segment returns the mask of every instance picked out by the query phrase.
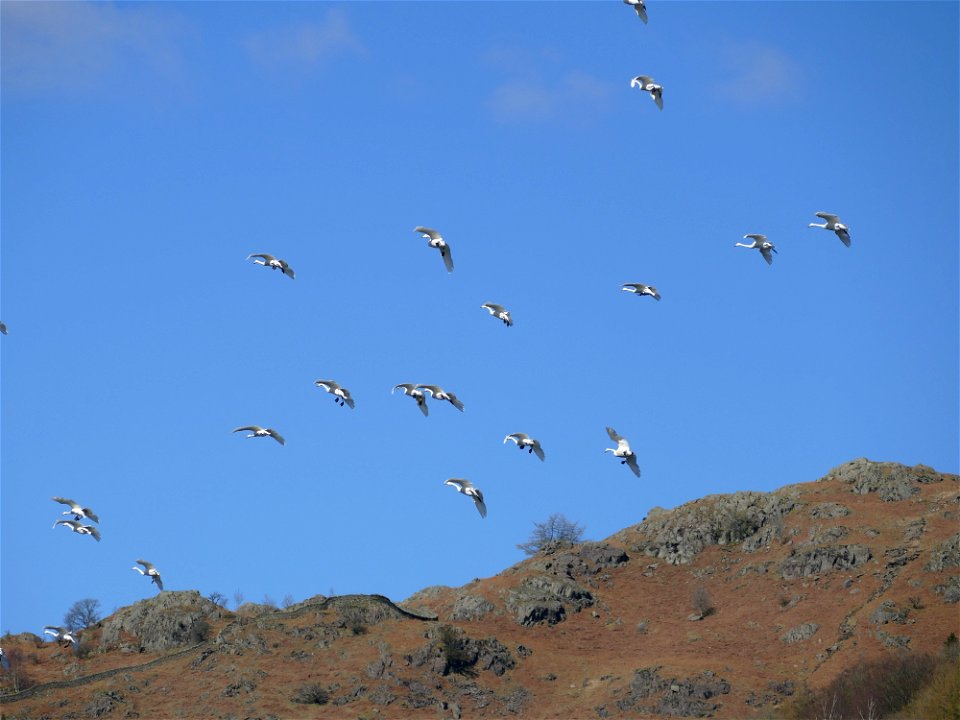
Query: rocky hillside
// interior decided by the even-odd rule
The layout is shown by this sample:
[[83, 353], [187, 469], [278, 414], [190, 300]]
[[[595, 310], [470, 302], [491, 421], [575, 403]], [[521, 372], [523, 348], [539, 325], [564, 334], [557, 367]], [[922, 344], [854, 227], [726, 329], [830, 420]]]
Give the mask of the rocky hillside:
[[636, 716], [758, 718], [777, 717], [801, 687], [821, 688], [846, 668], [876, 657], [940, 650], [948, 633], [957, 632], [960, 591], [959, 478], [926, 468], [859, 460], [836, 467], [819, 480], [766, 493], [748, 492], [705, 497], [672, 510], [655, 509], [641, 522], [601, 542], [551, 547], [498, 575], [457, 588], [430, 587], [397, 604], [382, 596], [316, 597], [285, 610], [251, 605], [233, 613], [192, 592], [165, 592], [121, 610], [84, 632], [79, 650], [63, 649], [27, 633], [2, 639], [13, 666], [1, 676], [3, 718], [154, 718], [475, 717], [598, 718]]

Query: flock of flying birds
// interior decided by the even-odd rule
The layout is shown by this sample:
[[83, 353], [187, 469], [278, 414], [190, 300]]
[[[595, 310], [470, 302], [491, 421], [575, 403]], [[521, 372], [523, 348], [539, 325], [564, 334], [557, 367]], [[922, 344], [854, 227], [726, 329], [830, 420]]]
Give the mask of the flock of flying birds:
[[[413, 399], [423, 416], [430, 414], [426, 398], [448, 402], [462, 413], [464, 405], [455, 394], [437, 385], [401, 383], [392, 388], [391, 393], [398, 391]], [[65, 526], [80, 535], [89, 535], [99, 542], [101, 538], [99, 528], [81, 521], [88, 520], [99, 524], [99, 518], [94, 512], [71, 499], [56, 496], [51, 499], [69, 507], [62, 515], [73, 515], [72, 519], [58, 519], [52, 527]], [[604, 449], [611, 453], [637, 477], [641, 474], [636, 455], [627, 440], [609, 426], [605, 430], [617, 447]], [[438, 250], [448, 274], [454, 270], [451, 247], [436, 229], [418, 225], [414, 231], [426, 239], [429, 247]], [[473, 500], [481, 517], [486, 517], [487, 509], [482, 491], [465, 478], [451, 478], [443, 482]], [[852, 244], [849, 230], [836, 214], [817, 212], [823, 223], [809, 223], [808, 227], [815, 227], [834, 232], [847, 248]], [[355, 408], [355, 402], [349, 390], [332, 379], [319, 379], [313, 384], [331, 395], [337, 405]], [[776, 247], [765, 235], [752, 233], [743, 237], [751, 243], [735, 243], [736, 247], [757, 249], [767, 264], [772, 264]], [[258, 265], [278, 271], [292, 280], [296, 273], [287, 261], [266, 253], [253, 253], [246, 258]], [[502, 443], [513, 442], [521, 451], [526, 450], [544, 462], [545, 454], [539, 440], [520, 431], [506, 435]], [[663, 110], [663, 87], [648, 75], [638, 75], [631, 80], [630, 85], [650, 94], [659, 109]], [[233, 432], [248, 432], [247, 438], [270, 437], [283, 446], [286, 441], [275, 429], [254, 425], [237, 427]], [[152, 563], [140, 558], [132, 569], [149, 579], [162, 591], [163, 585], [160, 573]], [[621, 290], [641, 296], [649, 296], [658, 301], [662, 298], [655, 286], [640, 283], [623, 283]], [[67, 646], [78, 644], [76, 634], [58, 626], [45, 626], [44, 632]], [[513, 325], [511, 314], [503, 305], [487, 302], [480, 307], [509, 327]], [[646, 25], [648, 17], [644, 0], [622, 0], [631, 7]], [[7, 326], [0, 320], [0, 333], [7, 335]]]

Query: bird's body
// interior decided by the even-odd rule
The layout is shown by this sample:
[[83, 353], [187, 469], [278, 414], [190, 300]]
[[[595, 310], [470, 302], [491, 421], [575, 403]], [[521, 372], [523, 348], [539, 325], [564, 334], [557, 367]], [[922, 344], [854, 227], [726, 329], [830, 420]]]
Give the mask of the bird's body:
[[449, 402], [457, 409], [462, 412], [464, 409], [464, 405], [457, 397], [455, 393], [446, 391], [438, 385], [417, 384], [415, 388], [423, 391], [429, 393], [432, 398], [436, 400], [445, 400]]
[[448, 273], [453, 271], [454, 266], [453, 263], [451, 250], [449, 246], [438, 231], [424, 226], [417, 226], [413, 231], [421, 234], [423, 238], [428, 239], [428, 245], [439, 250]]
[[624, 3], [633, 7], [640, 19], [647, 25], [648, 18], [644, 0], [623, 0]]
[[848, 227], [840, 221], [839, 216], [823, 212], [818, 212], [815, 214], [826, 222], [821, 224], [813, 223], [809, 223], [808, 227], [820, 228], [833, 231], [845, 245], [850, 248], [851, 240]]
[[77, 644], [78, 641], [74, 634], [61, 626], [45, 626], [43, 632], [45, 634], [53, 636], [54, 640], [58, 642], [64, 642], [70, 644]]
[[81, 507], [78, 503], [71, 499], [55, 496], [50, 499], [56, 502], [69, 506], [70, 510], [62, 512], [63, 515], [74, 514], [74, 520], [80, 520], [87, 518], [95, 522], [99, 523], [99, 517], [89, 508]]
[[615, 457], [620, 458], [622, 464], [626, 464], [634, 474], [638, 477], [640, 476], [640, 470], [637, 464], [636, 456], [630, 447], [629, 442], [621, 436], [611, 427], [606, 427], [606, 431], [609, 437], [618, 444], [616, 448], [607, 448], [603, 452], [611, 452]]
[[279, 259], [269, 254], [261, 253], [255, 253], [249, 255], [247, 259], [254, 259], [255, 264], [261, 265], [275, 270], [279, 269], [285, 275], [292, 279], [296, 278], [293, 270], [285, 260]]
[[777, 251], [774, 244], [767, 240], [767, 236], [760, 234], [746, 234], [743, 239], [752, 239], [752, 244], [735, 243], [735, 246], [759, 250], [767, 264], [771, 265], [773, 261], [772, 253], [776, 253]]
[[639, 296], [643, 296], [645, 295], [653, 297], [653, 298], [658, 301], [662, 298], [655, 287], [639, 283], [626, 283], [622, 285], [622, 290], [633, 293]]
[[402, 390], [404, 394], [413, 398], [424, 416], [428, 416], [428, 408], [426, 398], [423, 391], [417, 386], [411, 383], [404, 383], [396, 385], [391, 391], [391, 394], [397, 390]]
[[509, 311], [507, 310], [501, 305], [493, 303], [485, 303], [480, 307], [487, 310], [491, 315], [501, 320], [508, 327], [514, 325]]
[[334, 381], [332, 380], [317, 380], [314, 384], [333, 395], [335, 402], [342, 406], [346, 404], [353, 409], [355, 404], [349, 391]]
[[272, 428], [265, 428], [255, 425], [254, 425], [235, 428], [232, 432], [250, 431], [251, 433], [246, 436], [247, 438], [262, 437], [271, 437], [282, 445], [286, 444], [284, 438]]
[[472, 498], [478, 511], [483, 518], [487, 516], [487, 511], [482, 492], [477, 488], [468, 480], [456, 478], [450, 478], [443, 483], [456, 488], [461, 493]]
[[663, 110], [663, 104], [662, 95], [663, 89], [662, 85], [656, 83], [650, 76], [638, 75], [631, 80], [630, 87], [637, 87], [644, 91], [648, 92], [660, 110]]
[[504, 440], [504, 444], [509, 441], [515, 442], [520, 450], [527, 449], [529, 453], [536, 454], [541, 461], [545, 461], [545, 455], [540, 443], [537, 439], [531, 437], [525, 433], [520, 432], [507, 435]]
[[152, 563], [141, 559], [136, 560], [136, 562], [141, 565], [143, 565], [143, 569], [134, 565], [132, 569], [144, 576], [148, 576], [155, 585], [162, 591], [163, 589], [163, 585], [160, 573]]
[[72, 531], [82, 535], [91, 535], [98, 543], [102, 539], [99, 530], [95, 527], [91, 525], [84, 525], [75, 520], [59, 520], [54, 523], [53, 528], [62, 525], [69, 527]]

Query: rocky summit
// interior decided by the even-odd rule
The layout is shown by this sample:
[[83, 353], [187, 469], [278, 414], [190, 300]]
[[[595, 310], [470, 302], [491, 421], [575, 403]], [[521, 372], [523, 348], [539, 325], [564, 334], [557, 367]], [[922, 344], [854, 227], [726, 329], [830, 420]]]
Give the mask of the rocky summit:
[[544, 718], [671, 717], [765, 718], [785, 716], [798, 694], [823, 688], [860, 662], [939, 652], [950, 632], [957, 632], [960, 591], [960, 488], [958, 478], [929, 468], [858, 460], [834, 468], [819, 480], [773, 491], [709, 496], [671, 510], [655, 509], [641, 522], [599, 542], [553, 545], [497, 575], [457, 588], [434, 586], [397, 603], [383, 596], [317, 596], [286, 609], [250, 605], [232, 612], [192, 592], [165, 592], [122, 609], [81, 633], [81, 643], [71, 650], [26, 633], [2, 638], [11, 667], [2, 674], [0, 701], [4, 718], [117, 718], [512, 717]]

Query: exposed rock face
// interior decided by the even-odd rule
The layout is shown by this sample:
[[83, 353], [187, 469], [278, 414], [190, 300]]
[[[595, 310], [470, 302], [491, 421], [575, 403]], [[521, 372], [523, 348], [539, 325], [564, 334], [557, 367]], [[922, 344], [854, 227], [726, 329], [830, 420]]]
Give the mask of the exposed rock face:
[[[138, 602], [131, 606], [122, 608], [102, 623], [101, 648], [117, 647], [125, 644], [151, 651], [157, 651], [204, 641], [209, 622], [221, 617], [223, 609], [204, 597], [197, 591], [164, 591], [155, 596]], [[132, 635], [134, 640], [127, 640]]]
[[899, 608], [893, 600], [884, 600], [878, 607], [871, 616], [871, 621], [876, 624], [885, 624], [889, 623], [904, 624], [909, 613], [908, 608]]
[[960, 533], [949, 538], [935, 548], [930, 554], [930, 560], [926, 566], [928, 570], [937, 571], [942, 571], [946, 569], [960, 567]]
[[495, 609], [495, 605], [481, 596], [476, 595], [466, 594], [458, 597], [455, 603], [451, 616], [453, 620], [463, 620], [474, 621], [482, 618]]
[[730, 684], [710, 671], [706, 671], [697, 676], [682, 680], [661, 678], [658, 671], [662, 668], [658, 666], [636, 670], [627, 694], [616, 703], [620, 711], [635, 714], [649, 714], [679, 717], [708, 717], [720, 707], [719, 696], [730, 692]]
[[910, 467], [891, 462], [878, 463], [862, 458], [844, 464], [830, 470], [822, 480], [836, 478], [850, 485], [852, 493], [859, 494], [876, 493], [883, 501], [897, 501], [905, 499], [920, 491], [916, 483], [943, 482], [943, 476], [931, 468], [921, 465]]
[[780, 639], [785, 643], [790, 644], [806, 640], [812, 637], [819, 629], [820, 624], [809, 622], [797, 626], [787, 631]]
[[841, 504], [832, 502], [826, 502], [817, 504], [811, 508], [810, 513], [811, 517], [818, 519], [830, 519], [847, 516], [851, 512], [849, 508]]
[[542, 623], [555, 624], [565, 619], [567, 607], [576, 612], [595, 603], [591, 592], [571, 579], [547, 575], [541, 575], [525, 579], [518, 587], [510, 591], [507, 601], [507, 607], [515, 615], [517, 622], [523, 625], [532, 625]]
[[573, 578], [595, 575], [605, 569], [621, 565], [629, 561], [629, 555], [622, 549], [606, 543], [586, 542], [581, 544], [572, 546], [566, 543], [549, 544], [542, 549], [530, 566], [537, 569]]
[[821, 574], [828, 571], [847, 569], [859, 566], [870, 560], [872, 556], [870, 550], [866, 546], [854, 544], [855, 545], [830, 545], [813, 548], [799, 552], [795, 551], [785, 560], [781, 563], [780, 570], [783, 578], [787, 579]]
[[707, 546], [742, 542], [744, 551], [750, 552], [770, 543], [775, 538], [782, 537], [782, 518], [796, 506], [794, 495], [789, 492], [771, 493], [740, 492], [727, 495], [710, 497], [698, 502], [688, 504], [674, 511], [651, 513], [648, 518], [633, 529], [644, 537], [633, 549], [677, 565], [688, 563]]
[[492, 671], [494, 675], [501, 676], [508, 670], [515, 667], [515, 661], [508, 648], [493, 636], [479, 640], [470, 638], [457, 628], [445, 624], [431, 629], [425, 634], [429, 642], [405, 659], [414, 667], [426, 666], [433, 673], [443, 675], [481, 671]]

